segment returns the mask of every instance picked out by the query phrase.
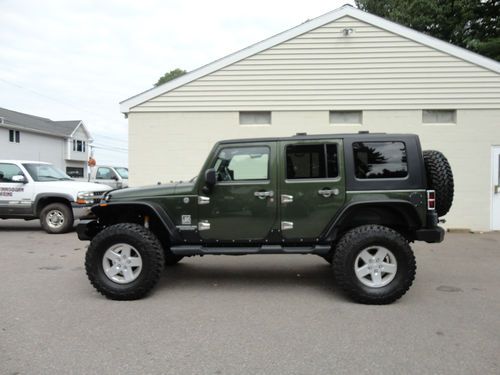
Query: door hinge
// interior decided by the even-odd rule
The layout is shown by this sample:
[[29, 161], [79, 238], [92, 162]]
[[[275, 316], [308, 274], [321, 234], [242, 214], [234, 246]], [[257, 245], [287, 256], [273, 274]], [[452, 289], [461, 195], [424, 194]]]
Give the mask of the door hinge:
[[209, 230], [210, 228], [210, 224], [207, 220], [203, 220], [198, 223], [198, 230], [200, 231]]
[[198, 204], [201, 205], [205, 205], [210, 203], [210, 198], [208, 197], [202, 196], [198, 196]]
[[281, 224], [281, 230], [288, 230], [293, 229], [294, 225], [294, 223], [292, 222], [286, 221], [282, 221]]
[[282, 194], [281, 197], [281, 203], [284, 204], [293, 202], [293, 197], [292, 195], [288, 195]]

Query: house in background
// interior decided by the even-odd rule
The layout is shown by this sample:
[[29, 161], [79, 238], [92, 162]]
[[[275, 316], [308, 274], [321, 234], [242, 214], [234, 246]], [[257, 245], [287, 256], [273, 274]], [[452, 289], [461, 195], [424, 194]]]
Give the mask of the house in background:
[[0, 159], [12, 159], [50, 162], [64, 171], [72, 178], [87, 178], [87, 165], [92, 137], [82, 121], [78, 120], [72, 121], [54, 121], [49, 119], [0, 108]]
[[414, 133], [419, 135], [424, 149], [438, 149], [447, 156], [453, 168], [456, 190], [455, 199], [446, 224], [450, 228], [469, 228], [475, 230], [500, 229], [500, 63], [350, 6], [344, 6], [202, 67], [167, 83], [129, 98], [121, 103], [121, 111], [128, 116], [130, 184], [132, 186], [176, 179], [189, 179], [198, 173], [206, 156], [216, 140], [252, 137], [290, 136], [300, 131], [315, 134], [357, 132], [364, 129], [373, 132]]

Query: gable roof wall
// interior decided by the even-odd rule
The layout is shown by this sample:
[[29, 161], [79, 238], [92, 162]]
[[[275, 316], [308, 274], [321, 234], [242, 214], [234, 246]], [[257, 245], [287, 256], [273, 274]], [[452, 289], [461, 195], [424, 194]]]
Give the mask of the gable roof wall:
[[[4, 120], [3, 127], [9, 127], [9, 125], [14, 128], [27, 131], [49, 135], [57, 137], [66, 138], [71, 137], [75, 130], [81, 126], [84, 126], [81, 120], [59, 121], [54, 121], [47, 118], [32, 115], [10, 110], [4, 108], [0, 108], [0, 115]], [[90, 139], [90, 134], [85, 130], [89, 137]]]
[[[396, 108], [447, 107], [488, 108], [499, 105], [500, 97], [500, 63], [349, 6], [345, 6], [200, 68], [177, 79], [133, 97], [122, 102], [122, 112], [141, 111], [267, 110], [296, 109], [361, 108], [365, 109]], [[340, 91], [343, 84], [346, 89], [359, 89], [363, 91], [350, 92]], [[352, 34], [345, 37], [342, 33], [345, 28], [354, 30]], [[304, 90], [314, 91], [318, 95], [308, 95]], [[295, 98], [286, 97], [296, 94]], [[193, 91], [199, 91], [198, 97]]]

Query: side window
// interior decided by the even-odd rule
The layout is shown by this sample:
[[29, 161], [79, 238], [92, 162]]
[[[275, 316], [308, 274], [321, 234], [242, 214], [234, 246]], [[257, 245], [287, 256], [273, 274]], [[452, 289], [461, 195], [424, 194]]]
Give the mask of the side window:
[[338, 177], [338, 153], [336, 144], [321, 144], [311, 145], [291, 145], [286, 147], [286, 179], [304, 179], [327, 178], [333, 178]]
[[99, 167], [96, 174], [96, 179], [106, 179], [108, 180], [113, 178], [113, 172], [110, 168], [104, 167]]
[[214, 166], [217, 173], [217, 181], [223, 181], [259, 180], [265, 180], [269, 178], [269, 157], [270, 151], [268, 147], [243, 147], [241, 148], [226, 148], [220, 151]]
[[3, 182], [12, 183], [12, 177], [18, 175], [22, 176], [24, 175], [20, 168], [14, 164], [0, 163], [0, 182]]
[[403, 178], [408, 175], [408, 170], [406, 148], [404, 142], [354, 142], [353, 148], [355, 167], [355, 176], [359, 179]]

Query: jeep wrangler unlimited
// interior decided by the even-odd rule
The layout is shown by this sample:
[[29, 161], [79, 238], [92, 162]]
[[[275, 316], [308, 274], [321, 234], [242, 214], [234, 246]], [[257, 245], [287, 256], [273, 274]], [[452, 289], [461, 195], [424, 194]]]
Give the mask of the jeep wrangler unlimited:
[[438, 226], [439, 218], [448, 212], [452, 203], [454, 187], [451, 169], [445, 157], [438, 151], [422, 151], [418, 136], [409, 134], [372, 134], [362, 132], [355, 134], [308, 135], [301, 133], [291, 137], [229, 140], [218, 142], [209, 155], [198, 177], [189, 182], [113, 191], [106, 193], [100, 203], [92, 208], [96, 220], [81, 222], [77, 229], [80, 240], [91, 240], [85, 259], [86, 271], [92, 285], [101, 293], [110, 299], [127, 300], [142, 298], [155, 286], [164, 267], [175, 264], [185, 256], [263, 254], [316, 254], [331, 263], [337, 283], [350, 297], [361, 303], [384, 304], [397, 300], [409, 289], [415, 277], [416, 263], [409, 243], [414, 241], [443, 242], [444, 230]]

